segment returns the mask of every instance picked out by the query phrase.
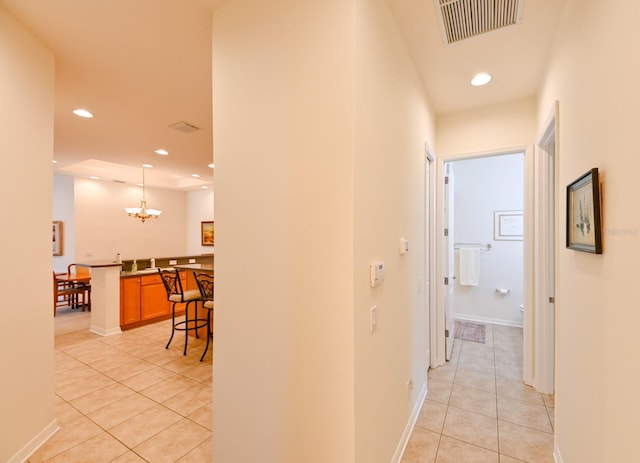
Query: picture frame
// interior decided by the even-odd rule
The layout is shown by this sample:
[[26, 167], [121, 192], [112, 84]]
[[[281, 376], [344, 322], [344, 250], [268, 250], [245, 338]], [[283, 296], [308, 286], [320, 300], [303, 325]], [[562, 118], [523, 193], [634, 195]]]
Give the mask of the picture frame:
[[602, 232], [601, 209], [599, 174], [598, 168], [592, 168], [567, 186], [566, 247], [574, 250], [598, 254], [602, 254]]
[[63, 243], [64, 245], [63, 226], [63, 221], [52, 221], [52, 250], [53, 256], [62, 256], [64, 250]]
[[214, 246], [214, 221], [201, 221], [201, 246]]
[[494, 240], [499, 241], [522, 241], [524, 233], [524, 218], [522, 210], [507, 210], [503, 211], [494, 211]]

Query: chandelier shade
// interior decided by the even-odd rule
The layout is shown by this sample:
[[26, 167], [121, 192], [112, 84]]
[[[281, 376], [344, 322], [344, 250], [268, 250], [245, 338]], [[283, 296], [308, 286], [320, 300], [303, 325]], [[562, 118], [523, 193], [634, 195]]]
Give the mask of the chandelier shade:
[[139, 207], [125, 208], [126, 213], [131, 217], [140, 219], [143, 223], [147, 220], [151, 218], [158, 218], [162, 211], [160, 210], [148, 208], [146, 204], [145, 191], [145, 170], [143, 166], [142, 197]]

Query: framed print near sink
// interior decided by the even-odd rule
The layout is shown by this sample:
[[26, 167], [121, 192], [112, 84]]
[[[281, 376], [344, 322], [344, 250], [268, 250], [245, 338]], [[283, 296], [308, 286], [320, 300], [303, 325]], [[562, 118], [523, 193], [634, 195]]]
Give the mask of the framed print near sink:
[[602, 254], [601, 215], [600, 189], [598, 169], [593, 168], [567, 186], [567, 216], [566, 247], [571, 249], [598, 254]]
[[53, 256], [63, 256], [63, 221], [53, 221], [52, 234], [52, 246]]
[[201, 246], [214, 246], [214, 221], [201, 221]]

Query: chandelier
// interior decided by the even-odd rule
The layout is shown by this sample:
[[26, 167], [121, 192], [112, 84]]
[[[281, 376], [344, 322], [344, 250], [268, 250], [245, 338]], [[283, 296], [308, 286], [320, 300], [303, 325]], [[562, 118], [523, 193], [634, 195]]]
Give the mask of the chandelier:
[[147, 208], [145, 194], [145, 170], [143, 166], [142, 173], [142, 198], [140, 203], [140, 207], [130, 208], [125, 208], [125, 210], [130, 217], [139, 218], [144, 223], [147, 219], [152, 218], [157, 218], [163, 212], [159, 210]]

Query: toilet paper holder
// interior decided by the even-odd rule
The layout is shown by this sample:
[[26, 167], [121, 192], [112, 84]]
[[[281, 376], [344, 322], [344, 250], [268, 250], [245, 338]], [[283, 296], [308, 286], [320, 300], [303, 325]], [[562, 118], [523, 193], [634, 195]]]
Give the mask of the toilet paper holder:
[[496, 288], [495, 291], [496, 292], [502, 295], [506, 295], [510, 293], [510, 290], [505, 288]]

